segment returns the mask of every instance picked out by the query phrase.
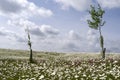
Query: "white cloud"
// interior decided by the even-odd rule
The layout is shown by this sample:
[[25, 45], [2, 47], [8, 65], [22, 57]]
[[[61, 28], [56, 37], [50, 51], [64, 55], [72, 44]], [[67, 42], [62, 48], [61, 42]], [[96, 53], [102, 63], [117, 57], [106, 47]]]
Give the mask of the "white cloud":
[[25, 42], [25, 40], [24, 35], [21, 34], [23, 36], [19, 36], [21, 35], [14, 32], [9, 30], [8, 30], [3, 27], [0, 27], [0, 36], [6, 37], [7, 39], [19, 42]]
[[70, 7], [71, 7], [79, 11], [83, 11], [87, 9], [88, 9], [88, 8], [92, 2], [92, 0], [55, 0], [56, 2], [61, 4], [62, 5], [62, 9], [66, 9]]
[[10, 25], [20, 27], [24, 30], [28, 27], [30, 31], [31, 34], [36, 36], [39, 37], [43, 38], [48, 37], [53, 37], [58, 35], [59, 34], [59, 30], [54, 28], [55, 27], [51, 27], [53, 26], [42, 24], [44, 25], [38, 25], [33, 22], [23, 19], [19, 19], [15, 20], [9, 20], [8, 23]]
[[[54, 37], [50, 38], [52, 37], [47, 37], [43, 39], [38, 39], [40, 38], [36, 39], [37, 40], [33, 42], [36, 49], [41, 50], [49, 51], [53, 51], [68, 52], [75, 52], [73, 51], [77, 52], [80, 51], [84, 51], [85, 46], [83, 46], [84, 42], [83, 44], [82, 36], [81, 38], [79, 34], [78, 34], [73, 30], [72, 30], [67, 33], [66, 34], [66, 35], [61, 36], [57, 36], [53, 38]], [[80, 37], [76, 37], [76, 35], [78, 36]]]
[[106, 39], [105, 42], [105, 47], [107, 52], [114, 52], [119, 53], [120, 51], [120, 46], [119, 48], [120, 44], [120, 41], [119, 43], [120, 40], [111, 40]]
[[21, 12], [22, 6], [19, 6], [21, 5], [12, 0], [11, 1], [9, 0], [0, 0], [0, 8], [1, 12], [8, 13], [8, 14], [11, 13], [19, 13], [20, 10]]
[[[71, 30], [66, 33], [60, 34], [61, 30], [59, 30], [54, 27], [50, 25], [42, 24], [44, 25], [39, 25], [34, 22], [28, 20], [32, 20], [31, 16], [32, 17], [37, 16], [48, 17], [53, 15], [53, 13], [51, 10], [41, 7], [39, 7], [32, 2], [29, 2], [29, 0], [0, 0], [0, 15], [2, 15], [2, 17], [9, 16], [11, 17], [6, 19], [9, 19], [8, 22], [7, 26], [10, 26], [9, 28], [4, 27], [0, 27], [0, 37], [2, 40], [0, 41], [1, 43], [4, 42], [6, 46], [6, 44], [11, 42], [11, 41], [16, 45], [9, 48], [15, 47], [18, 43], [15, 42], [19, 42], [19, 45], [22, 49], [26, 46], [22, 44], [22, 47], [20, 43], [26, 43], [27, 39], [27, 36], [24, 31], [25, 31], [26, 26], [27, 28], [28, 26], [31, 34], [31, 40], [33, 44], [32, 45], [33, 49], [37, 50], [54, 51], [70, 52], [87, 51], [100, 51], [99, 38], [99, 34], [95, 31], [90, 29], [86, 35], [84, 34], [84, 36], [81, 36], [83, 33], [79, 33], [73, 30]], [[92, 2], [92, 0], [55, 0], [56, 2], [61, 4], [62, 8], [67, 9], [72, 8], [76, 10], [81, 11], [86, 10]], [[120, 50], [119, 45], [120, 45], [119, 41], [115, 41], [110, 41], [106, 42], [105, 40], [105, 46], [106, 44], [107, 51], [114, 51], [119, 52]], [[106, 8], [110, 8], [119, 7], [118, 2], [120, 5], [119, 1], [116, 0], [112, 3], [111, 4], [112, 0], [108, 2], [109, 1], [105, 2], [107, 0], [98, 0], [102, 6]], [[82, 17], [81, 20], [81, 21], [85, 21], [91, 17], [88, 15]], [[12, 26], [13, 31], [7, 30], [11, 28]], [[21, 30], [17, 30], [13, 29], [14, 27], [15, 28], [17, 27], [19, 28], [16, 28]], [[6, 39], [7, 43], [3, 41]], [[20, 33], [18, 32], [16, 31], [20, 31]], [[7, 44], [6, 48], [8, 46]], [[10, 42], [8, 41], [11, 40]], [[12, 18], [13, 17], [15, 18]], [[22, 33], [23, 32], [25, 33]], [[63, 35], [64, 34], [66, 35]], [[3, 38], [5, 39], [2, 39]]]
[[80, 20], [80, 21], [88, 23], [87, 22], [87, 20], [91, 20], [91, 16], [89, 15], [85, 15], [81, 17]]
[[[53, 0], [56, 2], [60, 4], [62, 9], [67, 9], [72, 8], [78, 11], [83, 11], [89, 9], [89, 6], [95, 2], [92, 0]], [[111, 9], [112, 8], [119, 8], [120, 6], [120, 0], [97, 0], [97, 1], [102, 7]]]
[[[74, 31], [75, 30], [70, 30], [66, 35], [61, 37], [58, 37], [54, 40], [50, 40], [54, 42], [52, 43], [56, 43], [54, 44], [58, 46], [55, 46], [59, 49], [57, 50], [62, 50], [64, 52], [85, 52], [92, 51], [90, 52], [99, 51], [100, 50], [99, 46], [99, 42], [98, 37], [96, 31], [92, 30], [88, 30], [88, 34], [87, 32], [86, 36], [81, 36], [79, 32], [79, 34]], [[49, 42], [49, 39], [48, 40]], [[57, 40], [57, 43], [56, 42]]]
[[8, 20], [7, 24], [11, 26], [21, 27], [23, 28], [30, 27], [28, 28], [35, 27], [36, 27], [36, 24], [33, 22], [29, 21], [26, 19], [20, 18], [22, 19], [12, 19]]
[[78, 46], [74, 43], [70, 42], [69, 44], [69, 42], [65, 44], [64, 45], [62, 48], [65, 52], [79, 52], [80, 49], [79, 46]]
[[66, 52], [76, 52], [83, 51], [84, 52], [86, 48], [86, 43], [85, 45], [86, 40], [85, 37], [80, 36], [80, 32], [79, 34], [73, 30], [71, 30], [65, 35], [67, 36], [65, 36], [61, 39], [60, 40], [61, 49]]
[[98, 2], [99, 3], [100, 3], [102, 7], [111, 9], [112, 8], [120, 8], [120, 0], [97, 0]]
[[40, 28], [41, 32], [42, 32], [49, 35], [58, 35], [59, 33], [59, 31], [58, 30], [54, 28], [49, 25], [42, 25]]
[[92, 30], [94, 29], [89, 29], [87, 34], [87, 38], [89, 47], [93, 47], [94, 45], [94, 48], [97, 48], [99, 43], [99, 36], [97, 32], [98, 31]]
[[[86, 36], [80, 36], [80, 32], [79, 34], [74, 31], [75, 30], [70, 30], [66, 35], [62, 36], [55, 36], [54, 38], [52, 37], [47, 37], [50, 35], [54, 35], [54, 34], [50, 34], [49, 35], [49, 31], [47, 33], [47, 31], [46, 27], [42, 27], [42, 28], [41, 30], [41, 26], [39, 27], [35, 27], [33, 30], [33, 27], [29, 30], [34, 31], [32, 32], [31, 31], [32, 36], [31, 34], [32, 46], [34, 50], [52, 51], [69, 52], [86, 52], [90, 51], [94, 52], [95, 51], [99, 52], [100, 50], [99, 39], [98, 41], [99, 37], [96, 31], [89, 29], [88, 32]], [[10, 42], [15, 44], [19, 44], [15, 42], [23, 43], [26, 43], [27, 41], [27, 35], [25, 38], [25, 33], [19, 34], [12, 31], [5, 29], [7, 28], [1, 27], [0, 30], [0, 37], [6, 37], [6, 39], [11, 40]], [[119, 41], [109, 41], [105, 40], [105, 46], [107, 49], [107, 51], [114, 52], [112, 51], [116, 52], [119, 52], [120, 51], [119, 44], [120, 46]], [[51, 30], [50, 32], [51, 33], [51, 31], [54, 31], [51, 29], [55, 29], [52, 27], [48, 29], [49, 30]], [[44, 36], [41, 36], [39, 32], [40, 30]], [[22, 44], [24, 47], [28, 45], [27, 44], [25, 45]], [[40, 36], [44, 38], [44, 39], [39, 38]], [[32, 37], [34, 36], [32, 35], [36, 35], [36, 37]], [[22, 50], [22, 45], [21, 48]], [[48, 26], [47, 24], [46, 26]], [[34, 32], [35, 32], [34, 34], [33, 32]], [[7, 43], [9, 43], [8, 41]]]
[[41, 7], [36, 6], [33, 2], [29, 2], [28, 0], [0, 0], [0, 15], [3, 15], [9, 17], [14, 18], [18, 17], [16, 18], [20, 17], [27, 18], [31, 16], [37, 16], [35, 15], [46, 17], [48, 17], [54, 14], [53, 13], [51, 10]]
[[68, 38], [71, 40], [80, 40], [81, 38], [82, 37], [73, 30], [70, 30], [68, 34]]
[[40, 37], [43, 38], [47, 36], [42, 32], [41, 31], [39, 27], [34, 27], [36, 28], [30, 28], [30, 32], [31, 34], [37, 36], [35, 37]]

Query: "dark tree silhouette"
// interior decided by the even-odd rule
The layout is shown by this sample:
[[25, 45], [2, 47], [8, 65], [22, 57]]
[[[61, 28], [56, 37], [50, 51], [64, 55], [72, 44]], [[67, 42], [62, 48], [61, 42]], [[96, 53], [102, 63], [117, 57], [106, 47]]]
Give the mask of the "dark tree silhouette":
[[26, 33], [27, 31], [28, 40], [28, 44], [30, 51], [30, 59], [29, 60], [31, 64], [33, 61], [32, 48], [32, 46], [31, 39], [28, 27], [27, 26]]

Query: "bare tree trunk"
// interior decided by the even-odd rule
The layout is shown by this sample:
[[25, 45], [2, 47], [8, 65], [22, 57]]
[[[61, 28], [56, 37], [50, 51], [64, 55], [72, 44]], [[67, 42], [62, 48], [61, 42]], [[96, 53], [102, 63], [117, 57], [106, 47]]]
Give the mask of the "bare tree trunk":
[[102, 58], [105, 59], [105, 56], [106, 48], [103, 49], [103, 54]]
[[26, 31], [28, 36], [28, 44], [30, 51], [30, 57], [29, 60], [31, 64], [33, 62], [32, 51], [32, 46], [31, 39], [28, 27], [27, 27]]
[[30, 49], [30, 63], [34, 62], [33, 61], [32, 54], [32, 49]]
[[105, 56], [106, 48], [104, 48], [104, 41], [103, 37], [101, 33], [101, 27], [99, 27], [100, 39], [101, 52], [102, 59], [105, 59]]

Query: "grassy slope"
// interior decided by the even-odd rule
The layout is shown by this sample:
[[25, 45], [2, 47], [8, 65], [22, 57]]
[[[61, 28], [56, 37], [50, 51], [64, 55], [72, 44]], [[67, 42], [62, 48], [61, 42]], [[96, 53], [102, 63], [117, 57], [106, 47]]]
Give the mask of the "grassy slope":
[[[34, 59], [43, 59], [47, 60], [52, 59], [58, 59], [58, 58], [70, 60], [72, 59], [73, 60], [78, 59], [82, 60], [80, 59], [89, 59], [100, 58], [100, 54], [96, 53], [63, 53], [49, 52], [41, 52], [33, 51], [33, 55]], [[7, 58], [12, 59], [29, 59], [29, 51], [21, 50], [16, 50], [4, 49], [0, 49], [0, 59], [7, 59], [5, 58], [9, 59]], [[119, 58], [120, 58], [120, 54], [106, 54], [106, 57], [109, 58], [116, 58], [114, 59]]]

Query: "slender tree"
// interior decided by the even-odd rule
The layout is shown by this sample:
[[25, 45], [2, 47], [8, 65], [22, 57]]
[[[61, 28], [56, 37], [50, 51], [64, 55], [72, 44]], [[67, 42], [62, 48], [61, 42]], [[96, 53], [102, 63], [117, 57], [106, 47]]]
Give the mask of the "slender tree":
[[29, 60], [31, 64], [33, 61], [32, 52], [32, 48], [31, 39], [28, 27], [27, 26], [26, 33], [27, 31], [28, 40], [28, 44], [30, 51], [30, 57]]
[[93, 29], [98, 30], [100, 35], [100, 41], [101, 53], [103, 60], [105, 58], [105, 54], [106, 48], [104, 48], [104, 39], [102, 35], [101, 28], [103, 25], [104, 27], [105, 21], [102, 20], [103, 16], [103, 15], [105, 12], [98, 3], [98, 7], [97, 8], [91, 5], [90, 7], [92, 8], [89, 10], [89, 14], [91, 15], [91, 20], [87, 20], [89, 27]]

